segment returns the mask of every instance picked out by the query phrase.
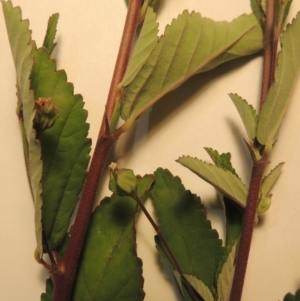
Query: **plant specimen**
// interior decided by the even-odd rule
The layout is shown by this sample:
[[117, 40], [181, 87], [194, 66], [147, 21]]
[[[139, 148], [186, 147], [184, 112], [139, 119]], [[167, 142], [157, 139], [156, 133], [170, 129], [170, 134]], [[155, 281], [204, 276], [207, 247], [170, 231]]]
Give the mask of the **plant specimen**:
[[[87, 136], [86, 112], [82, 108], [82, 98], [75, 94], [64, 73], [56, 70], [55, 63], [49, 57], [55, 50], [54, 38], [58, 15], [53, 15], [49, 20], [47, 33], [42, 48], [38, 48], [31, 40], [27, 22], [21, 22], [20, 11], [13, 8], [9, 2], [3, 2], [7, 27], [17, 72], [18, 100], [17, 112], [24, 138], [25, 157], [31, 190], [35, 201], [35, 212], [37, 245], [36, 258], [49, 270], [52, 281], [47, 282], [47, 293], [42, 296], [44, 300], [69, 300], [72, 293], [75, 299], [83, 300], [87, 298], [110, 300], [114, 298], [137, 298], [131, 300], [142, 300], [144, 294], [142, 290], [141, 263], [136, 256], [134, 223], [137, 209], [136, 200], [142, 209], [145, 196], [150, 191], [160, 226], [153, 224], [157, 231], [156, 244], [160, 252], [173, 268], [174, 274], [184, 298], [188, 300], [203, 300], [229, 299], [230, 281], [224, 275], [231, 274], [241, 229], [241, 220], [247, 197], [253, 198], [250, 224], [254, 222], [256, 215], [268, 210], [270, 202], [270, 190], [280, 173], [283, 164], [277, 165], [268, 178], [262, 182], [272, 149], [298, 72], [299, 64], [297, 33], [299, 21], [294, 21], [283, 38], [288, 46], [283, 48], [274, 84], [273, 74], [277, 41], [291, 1], [267, 1], [267, 7], [260, 7], [259, 2], [252, 1], [252, 6], [256, 15], [241, 16], [230, 22], [215, 22], [196, 13], [183, 12], [166, 29], [163, 37], [158, 37], [154, 12], [147, 2], [131, 1], [119, 59], [99, 135], [95, 142], [95, 148], [88, 175], [85, 179], [90, 142]], [[229, 153], [220, 154], [210, 147], [206, 149], [215, 165], [208, 164], [192, 157], [183, 156], [178, 161], [213, 185], [224, 197], [227, 221], [226, 244], [222, 244], [216, 232], [211, 227], [199, 198], [185, 189], [179, 180], [168, 171], [159, 168], [153, 175], [135, 177], [132, 171], [111, 165], [110, 188], [114, 195], [103, 200], [100, 206], [95, 209], [90, 223], [88, 217], [92, 210], [100, 176], [109, 151], [121, 135], [129, 130], [148, 109], [162, 97], [182, 84], [191, 76], [208, 71], [228, 61], [261, 51], [263, 47], [263, 29], [269, 21], [271, 25], [265, 35], [265, 48], [264, 63], [270, 58], [270, 69], [266, 69], [264, 79], [260, 115], [237, 94], [230, 95], [240, 114], [247, 130], [247, 143], [254, 165], [249, 191], [232, 166]], [[127, 69], [127, 62], [136, 26], [140, 23], [144, 23]], [[67, 230], [84, 180], [85, 185], [81, 194], [81, 203], [69, 236]], [[46, 262], [42, 253], [48, 253], [51, 262]], [[176, 214], [170, 203], [181, 209]], [[84, 233], [87, 228], [89, 233], [84, 241]], [[241, 295], [241, 288], [232, 290]], [[240, 296], [233, 296], [231, 300], [239, 300]], [[180, 239], [174, 240], [173, 233]], [[241, 241], [249, 242], [249, 237]], [[124, 123], [118, 122], [120, 116]], [[165, 193], [168, 187], [169, 197]], [[124, 167], [132, 168], [126, 163]], [[76, 280], [77, 263], [79, 263]], [[176, 140], [176, 134], [171, 138]]]

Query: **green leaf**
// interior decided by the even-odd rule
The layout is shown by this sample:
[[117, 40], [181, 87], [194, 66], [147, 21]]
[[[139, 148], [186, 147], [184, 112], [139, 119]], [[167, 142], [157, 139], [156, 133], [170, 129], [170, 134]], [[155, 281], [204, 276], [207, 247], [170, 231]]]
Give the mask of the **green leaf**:
[[275, 81], [269, 91], [266, 99], [262, 107], [258, 123], [257, 132], [257, 140], [263, 145], [274, 142], [285, 113], [287, 109], [294, 85], [295, 85], [300, 68], [300, 40], [297, 35], [300, 31], [300, 18], [298, 13], [297, 18], [293, 20], [292, 24], [287, 26], [287, 28], [282, 37], [281, 41], [282, 45], [282, 49], [278, 57], [278, 63], [275, 75]]
[[41, 295], [41, 299], [39, 300], [44, 301], [52, 301], [53, 293], [54, 287], [53, 289], [53, 284], [51, 278], [50, 278], [46, 280], [46, 293], [44, 293]]
[[218, 300], [227, 301], [229, 301], [231, 288], [234, 274], [234, 264], [237, 250], [238, 242], [236, 240], [231, 249], [231, 250], [222, 266], [220, 274], [218, 275], [217, 282], [217, 290]]
[[48, 23], [46, 34], [44, 39], [43, 46], [48, 49], [49, 52], [51, 53], [54, 47], [55, 46], [54, 41], [56, 35], [58, 19], [59, 19], [59, 14], [57, 13], [55, 14], [54, 14], [49, 18]]
[[146, 196], [148, 192], [151, 188], [154, 182], [154, 176], [152, 175], [147, 174], [142, 177], [141, 176], [137, 176], [137, 194], [140, 199], [143, 200]]
[[265, 16], [264, 9], [263, 9], [259, 0], [250, 0], [251, 4], [251, 7], [253, 12], [257, 19], [261, 24], [263, 27], [265, 20]]
[[264, 178], [261, 185], [261, 189], [262, 197], [264, 197], [268, 195], [272, 187], [278, 178], [280, 174], [284, 164], [284, 162], [283, 162], [279, 164], [265, 177]]
[[35, 115], [35, 100], [33, 91], [30, 88], [29, 76], [33, 65], [33, 58], [31, 54], [33, 49], [31, 37], [31, 33], [28, 20], [22, 20], [21, 11], [19, 7], [13, 7], [11, 1], [3, 2], [2, 0], [2, 5], [7, 31], [16, 71], [18, 98], [18, 108], [17, 110], [21, 127], [21, 131], [23, 136], [23, 142], [25, 161], [32, 194], [35, 206], [35, 229], [38, 251], [41, 257], [43, 248], [42, 243], [42, 211], [41, 213], [42, 201], [41, 197], [42, 189], [41, 182], [42, 174], [41, 147], [39, 142], [36, 138], [36, 133], [33, 127], [33, 122]]
[[141, 32], [134, 48], [134, 50], [124, 77], [120, 86], [124, 87], [129, 85], [136, 76], [143, 66], [148, 58], [153, 49], [157, 43], [158, 39], [157, 32], [158, 34], [158, 24], [156, 21], [156, 15], [152, 7], [148, 7], [146, 15]]
[[211, 291], [207, 285], [202, 281], [196, 277], [192, 275], [187, 275], [185, 274], [184, 276], [192, 286], [203, 299], [205, 301], [214, 301], [215, 299]]
[[300, 301], [300, 289], [296, 291], [295, 295], [293, 295], [290, 293], [289, 293], [285, 296], [283, 301]]
[[143, 300], [144, 296], [143, 288], [142, 266], [141, 261], [136, 254], [136, 246], [135, 215], [137, 211], [136, 201], [129, 197], [114, 196], [110, 199], [104, 199], [92, 215], [92, 219], [88, 231], [76, 280], [74, 294], [72, 300], [89, 301], [93, 300], [136, 301]]
[[125, 91], [122, 101], [122, 106], [121, 115], [124, 120], [130, 119], [129, 123], [138, 117], [164, 95], [176, 88], [192, 76], [198, 73], [212, 69], [225, 62], [239, 57], [252, 54], [262, 49], [262, 34], [260, 26], [253, 15], [243, 15], [231, 22], [215, 22], [207, 18], [202, 18], [199, 13], [184, 11], [177, 19], [173, 20], [172, 24], [166, 27], [165, 33], [159, 40], [151, 54], [135, 78], [129, 85]]
[[225, 153], [219, 154], [218, 151], [214, 150], [211, 148], [204, 148], [207, 152], [216, 166], [222, 167], [222, 168], [231, 172], [235, 175], [237, 175], [237, 174], [235, 170], [232, 165], [231, 160], [231, 154], [229, 153]]
[[174, 177], [168, 170], [158, 169], [155, 173], [155, 182], [152, 189], [152, 200], [155, 208], [159, 223], [159, 227], [175, 257], [183, 273], [193, 275], [205, 283], [209, 287], [214, 286], [215, 274], [216, 270], [224, 249], [216, 231], [211, 228], [210, 221], [206, 219], [206, 214], [198, 197], [185, 189], [178, 177]]
[[252, 105], [248, 104], [246, 100], [242, 99], [241, 97], [236, 94], [229, 94], [229, 95], [237, 109], [243, 122], [248, 136], [250, 140], [253, 140], [256, 136], [256, 132], [258, 120], [258, 116], [255, 109], [254, 109]]
[[231, 171], [226, 170], [222, 168], [202, 161], [198, 159], [187, 156], [183, 156], [176, 161], [189, 169], [200, 177], [204, 180], [212, 185], [219, 191], [234, 201], [241, 206], [245, 208], [248, 193], [248, 189], [238, 176], [234, 175]]
[[31, 76], [31, 86], [34, 90], [37, 98], [42, 97], [51, 97], [59, 111], [59, 115], [53, 127], [43, 132], [40, 138], [42, 149], [43, 171], [42, 181], [43, 189], [43, 225], [46, 238], [51, 249], [55, 248], [61, 241], [65, 235], [69, 225], [71, 217], [77, 203], [79, 194], [86, 176], [86, 170], [89, 160], [89, 154], [91, 142], [87, 137], [89, 126], [86, 122], [87, 113], [83, 108], [83, 104], [82, 96], [73, 94], [73, 85], [67, 82], [67, 77], [65, 71], [57, 71], [55, 62], [49, 58], [49, 53], [46, 48], [41, 48], [33, 52], [34, 58], [34, 63]]

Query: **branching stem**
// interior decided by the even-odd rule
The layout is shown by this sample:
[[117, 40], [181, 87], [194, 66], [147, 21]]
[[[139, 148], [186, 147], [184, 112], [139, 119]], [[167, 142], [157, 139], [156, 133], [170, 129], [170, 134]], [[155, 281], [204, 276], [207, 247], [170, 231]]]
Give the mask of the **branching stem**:
[[185, 281], [185, 282], [187, 290], [188, 290], [191, 297], [193, 301], [197, 301], [199, 300], [195, 294], [193, 290], [193, 289], [188, 281], [186, 281], [182, 274], [184, 274], [176, 258], [168, 244], [165, 238], [160, 229], [151, 216], [138, 196], [135, 196], [134, 198], [141, 209], [151, 224], [166, 249], [166, 250], [174, 264], [177, 270], [182, 276], [183, 281]]
[[131, 0], [129, 6], [122, 39], [116, 64], [106, 105], [106, 109], [104, 115], [95, 148], [94, 154], [92, 158], [90, 167], [83, 189], [80, 203], [73, 227], [72, 228], [70, 239], [67, 249], [62, 261], [51, 267], [51, 275], [54, 286], [54, 292], [53, 301], [69, 301], [72, 295], [74, 280], [75, 280], [77, 268], [85, 237], [88, 227], [99, 183], [105, 164], [105, 162], [110, 150], [116, 141], [123, 132], [121, 128], [112, 133], [109, 132], [108, 123], [112, 116], [119, 91], [117, 87], [124, 75], [127, 66], [132, 45], [139, 19], [141, 4], [141, 0]]
[[[255, 221], [256, 212], [258, 203], [261, 183], [266, 167], [269, 162], [269, 153], [265, 149], [260, 160], [253, 159], [253, 164], [248, 194], [243, 223], [243, 229], [242, 231], [240, 245], [237, 258], [235, 272], [231, 290], [230, 301], [239, 301], [241, 300], [245, 277], [250, 249]], [[267, 0], [267, 8], [265, 30], [265, 42], [263, 66], [263, 73], [260, 104], [260, 111], [263, 104], [266, 99], [269, 89], [275, 78], [275, 69], [277, 57], [277, 44], [278, 40], [275, 39], [276, 26], [275, 23], [275, 10], [276, 0]]]

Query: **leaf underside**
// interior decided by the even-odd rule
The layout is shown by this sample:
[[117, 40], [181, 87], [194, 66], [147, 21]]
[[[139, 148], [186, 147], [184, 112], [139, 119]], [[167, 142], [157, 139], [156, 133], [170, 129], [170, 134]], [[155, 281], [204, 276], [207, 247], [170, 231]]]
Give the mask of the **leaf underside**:
[[300, 31], [300, 15], [298, 12], [297, 18], [293, 20], [292, 24], [289, 24], [283, 35], [281, 40], [282, 48], [278, 56], [278, 61], [275, 76], [275, 81], [269, 90], [267, 97], [262, 107], [258, 123], [257, 132], [257, 139], [262, 145], [266, 145], [268, 143], [274, 143], [279, 128], [289, 103], [290, 98], [300, 70], [300, 40], [297, 35]]
[[42, 240], [42, 200], [41, 196], [42, 190], [41, 182], [42, 174], [41, 147], [39, 142], [36, 138], [36, 133], [33, 127], [33, 121], [35, 114], [35, 99], [33, 91], [30, 88], [30, 83], [29, 78], [33, 63], [32, 51], [33, 45], [31, 38], [31, 33], [28, 20], [22, 20], [21, 11], [19, 7], [13, 7], [11, 1], [2, 2], [3, 11], [9, 40], [16, 71], [18, 98], [18, 106], [17, 110], [19, 117], [20, 124], [23, 137], [23, 144], [26, 167], [35, 206], [35, 229], [37, 244], [37, 249], [41, 255], [43, 249]]
[[[151, 192], [153, 202], [159, 222], [159, 226], [183, 273], [195, 276], [202, 281], [209, 287], [214, 286], [215, 277], [215, 273], [220, 259], [223, 253], [224, 249], [216, 231], [211, 228], [210, 221], [206, 219], [206, 214], [199, 198], [190, 192], [185, 190], [179, 178], [173, 176], [168, 170], [158, 169], [155, 173], [155, 182]], [[176, 269], [167, 253], [163, 250], [163, 254], [173, 266]], [[163, 249], [161, 242], [158, 245], [159, 249]]]
[[43, 189], [43, 224], [44, 230], [50, 249], [54, 248], [61, 242], [67, 231], [71, 217], [77, 203], [79, 194], [86, 176], [86, 171], [89, 160], [89, 154], [91, 142], [87, 137], [89, 126], [86, 122], [87, 113], [83, 108], [83, 104], [82, 96], [73, 94], [74, 89], [72, 84], [68, 83], [65, 71], [56, 71], [55, 61], [49, 58], [49, 51], [43, 47], [33, 52], [34, 58], [34, 63], [31, 78], [31, 87], [35, 92], [36, 98], [43, 97], [51, 97], [59, 111], [59, 115], [53, 127], [43, 132], [40, 138], [42, 149], [43, 171], [42, 181]]
[[280, 174], [284, 164], [283, 162], [279, 164], [275, 167], [275, 168], [271, 170], [269, 174], [265, 177], [264, 178], [262, 182], [261, 189], [262, 197], [264, 197], [268, 195], [272, 187], [278, 178]]
[[204, 180], [212, 185], [219, 191], [234, 201], [242, 207], [245, 207], [248, 193], [248, 189], [241, 179], [230, 171], [226, 170], [221, 167], [210, 164], [202, 161], [198, 159], [187, 156], [183, 156], [176, 161], [189, 169]]
[[225, 62], [239, 57], [252, 54], [262, 49], [262, 34], [260, 26], [253, 15], [243, 15], [231, 22], [215, 22], [210, 19], [201, 17], [199, 13], [184, 11], [177, 19], [173, 20], [172, 24], [167, 26], [164, 34], [156, 45], [140, 71], [132, 81], [126, 88], [122, 101], [121, 115], [124, 120], [131, 119], [135, 119], [139, 116], [165, 94], [173, 90], [184, 82], [190, 77], [198, 73], [212, 69]]
[[236, 94], [231, 94], [229, 95], [233, 102], [236, 108], [237, 109], [242, 120], [244, 125], [249, 139], [252, 140], [256, 137], [256, 132], [258, 120], [258, 117], [256, 111], [253, 107], [253, 106], [247, 103], [248, 102]]

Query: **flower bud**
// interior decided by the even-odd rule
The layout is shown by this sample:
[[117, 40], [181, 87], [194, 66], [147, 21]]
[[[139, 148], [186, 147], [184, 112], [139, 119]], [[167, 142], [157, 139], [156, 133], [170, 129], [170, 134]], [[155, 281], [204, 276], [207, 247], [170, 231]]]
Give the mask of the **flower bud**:
[[116, 164], [112, 163], [109, 167], [111, 173], [109, 186], [111, 191], [115, 192], [113, 193], [118, 193], [119, 191], [118, 192], [119, 189], [127, 194], [131, 194], [136, 191], [137, 187], [137, 180], [132, 170], [128, 169], [118, 169]]
[[38, 135], [40, 134], [47, 129], [52, 127], [54, 125], [55, 121], [58, 116], [58, 110], [54, 103], [52, 98], [51, 97], [45, 98], [47, 97], [41, 97], [36, 100], [35, 104], [36, 114], [34, 120], [34, 127], [36, 130]]
[[270, 208], [271, 204], [271, 199], [272, 195], [268, 195], [268, 196], [263, 197], [259, 202], [258, 206], [257, 211], [258, 214], [262, 214], [264, 213]]

